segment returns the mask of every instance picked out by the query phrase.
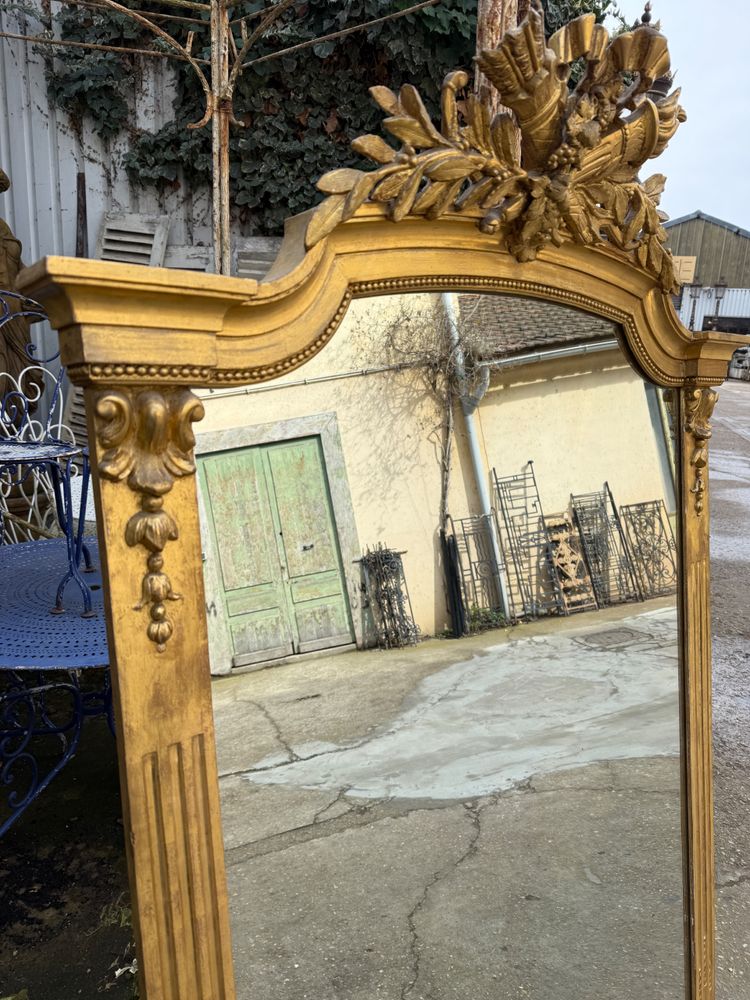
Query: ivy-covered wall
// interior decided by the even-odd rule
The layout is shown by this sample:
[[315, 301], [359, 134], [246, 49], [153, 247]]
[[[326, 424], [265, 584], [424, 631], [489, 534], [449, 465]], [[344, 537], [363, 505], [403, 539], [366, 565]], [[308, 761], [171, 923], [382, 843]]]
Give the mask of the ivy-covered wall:
[[[476, 34], [476, 0], [442, 0], [441, 4], [345, 37], [248, 67], [239, 79], [233, 107], [244, 128], [233, 127], [230, 141], [232, 198], [237, 219], [247, 233], [278, 234], [285, 217], [310, 207], [316, 199], [314, 185], [318, 176], [335, 167], [359, 164], [348, 144], [354, 136], [379, 129], [380, 115], [368, 96], [368, 87], [378, 83], [397, 87], [404, 82], [414, 82], [435, 114], [441, 81], [448, 69], [471, 66]], [[138, 56], [72, 48], [48, 49], [47, 70], [51, 100], [69, 115], [74, 127], [87, 118], [103, 139], [130, 132], [125, 165], [134, 186], [206, 185], [211, 178], [210, 127], [193, 131], [185, 126], [202, 118], [204, 107], [202, 89], [190, 66], [172, 62], [178, 80], [173, 120], [154, 133], [133, 128], [128, 98]], [[303, 0], [278, 20], [251, 52], [252, 59], [412, 5], [411, 0]], [[153, 46], [153, 34], [127, 16], [72, 6], [55, 15], [55, 33], [68, 40], [135, 47]], [[571, 17], [592, 10], [600, 20], [614, 9], [614, 0], [545, 0], [548, 31], [552, 32]], [[166, 20], [160, 23], [184, 44], [190, 27], [197, 28], [192, 54], [209, 58], [208, 28]], [[175, 6], [122, 0], [126, 6], [174, 14]], [[247, 0], [232, 16], [269, 6], [261, 0]]]

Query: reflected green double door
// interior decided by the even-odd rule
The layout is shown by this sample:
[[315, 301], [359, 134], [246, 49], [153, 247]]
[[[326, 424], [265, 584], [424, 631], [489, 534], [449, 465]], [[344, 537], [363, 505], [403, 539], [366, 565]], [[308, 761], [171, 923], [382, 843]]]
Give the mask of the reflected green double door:
[[222, 601], [231, 636], [234, 666], [243, 666], [354, 642], [351, 620], [322, 449], [317, 436], [280, 443], [212, 454], [200, 460], [200, 474], [214, 550], [218, 562]]

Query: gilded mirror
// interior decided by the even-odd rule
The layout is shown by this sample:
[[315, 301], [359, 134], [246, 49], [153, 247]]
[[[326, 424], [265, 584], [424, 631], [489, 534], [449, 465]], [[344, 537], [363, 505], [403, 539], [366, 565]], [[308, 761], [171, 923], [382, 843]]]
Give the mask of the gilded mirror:
[[614, 323], [564, 306], [513, 296], [425, 293], [361, 299], [351, 305], [332, 341], [303, 368], [264, 385], [201, 393], [205, 413], [196, 442], [212, 659], [224, 676], [214, 680], [213, 697], [237, 991], [242, 997], [458, 997], [619, 998], [625, 993], [675, 1000], [684, 997], [679, 691], [677, 501], [672, 417], [662, 391], [640, 379], [624, 357]]
[[[439, 126], [432, 121], [414, 87], [373, 90], [398, 149], [372, 135], [354, 141], [375, 169], [334, 171], [320, 180], [326, 199], [312, 212], [290, 220], [279, 258], [264, 283], [51, 257], [25, 272], [24, 288], [48, 308], [72, 379], [85, 386], [96, 493], [135, 925], [143, 996], [176, 1000], [244, 996], [374, 996], [466, 995], [466, 955], [483, 976], [478, 996], [652, 995], [714, 1000], [714, 950], [707, 462], [711, 412], [737, 338], [717, 332], [692, 333], [680, 326], [670, 296], [676, 285], [658, 207], [663, 177], [638, 178], [640, 168], [663, 149], [685, 115], [669, 86], [667, 41], [647, 23], [613, 40], [587, 15], [549, 39], [534, 3], [526, 20], [478, 63], [514, 115], [494, 118], [464, 91], [470, 78], [461, 70], [445, 78]], [[420, 412], [407, 379], [397, 395], [373, 393], [360, 414], [384, 460], [361, 459], [372, 479], [368, 533], [346, 531], [346, 488], [359, 459], [342, 425], [322, 419], [282, 441], [270, 426], [311, 415], [274, 412], [273, 391], [257, 392], [266, 436], [218, 440], [237, 425], [224, 390], [260, 388], [324, 358], [343, 323], [369, 324], [368, 310], [426, 313], [448, 295], [459, 326], [488, 334], [475, 300], [553, 305], [609, 323], [609, 347], [492, 370], [478, 347], [465, 350], [453, 441], [467, 435], [458, 418], [474, 405], [488, 425], [482, 477], [458, 457], [442, 505], [434, 471], [451, 455], [429, 412], [416, 437], [401, 432]], [[504, 620], [522, 619], [496, 642], [470, 637], [474, 654], [429, 652], [373, 690], [372, 679], [389, 659], [375, 651], [318, 658], [316, 670], [343, 671], [326, 696], [294, 663], [253, 671], [285, 643], [279, 592], [259, 609], [254, 577], [223, 593], [223, 612], [257, 617], [216, 661], [230, 665], [256, 705], [233, 710], [253, 736], [218, 748], [227, 797], [264, 799], [267, 829], [221, 821], [210, 671], [221, 607], [205, 600], [203, 573], [247, 569], [253, 539], [268, 542], [250, 561], [290, 556], [281, 596], [295, 617], [292, 656], [320, 653], [332, 635], [362, 646], [379, 631], [372, 600], [351, 577], [352, 562], [385, 545], [401, 558], [415, 613], [435, 632], [448, 620], [435, 572], [462, 537], [479, 564], [475, 620], [494, 587]], [[678, 615], [668, 593], [645, 601], [637, 567], [621, 581], [603, 566], [633, 558], [645, 531], [627, 528], [646, 503], [660, 513], [662, 537], [674, 536]], [[209, 554], [221, 476], [246, 509], [256, 503], [255, 533], [222, 560]], [[458, 747], [471, 734], [483, 767], [435, 768], [420, 760], [434, 717], [448, 726], [439, 738]], [[395, 495], [385, 510], [384, 464], [392, 459], [434, 479], [429, 494]], [[594, 595], [595, 608], [545, 615], [562, 586], [553, 555], [565, 546], [579, 601]], [[227, 854], [279, 837], [291, 854], [259, 850], [248, 884], [225, 879]], [[330, 823], [345, 846], [313, 864], [314, 841], [293, 831]], [[373, 854], [356, 848], [375, 802], [385, 866], [373, 872]], [[296, 728], [283, 747], [266, 685], [281, 685], [290, 678], [283, 711]], [[297, 508], [302, 529], [288, 550], [278, 545], [285, 505]], [[295, 491], [317, 461], [319, 491], [312, 507]], [[316, 980], [293, 954], [312, 947], [328, 972]], [[535, 503], [512, 506], [519, 480], [537, 489]], [[471, 526], [497, 517], [497, 549]], [[419, 723], [419, 747], [397, 748], [410, 720]], [[380, 760], [351, 757], [360, 739], [383, 750]], [[408, 565], [422, 546], [430, 586]], [[494, 697], [484, 697], [485, 664], [495, 661]], [[212, 408], [213, 416], [196, 456], [196, 428]], [[460, 894], [447, 876], [454, 861], [466, 881]], [[575, 380], [585, 373], [595, 381], [575, 400]], [[229, 911], [241, 924], [232, 955]], [[305, 616], [303, 605], [317, 600], [329, 610]], [[621, 712], [601, 712], [609, 694]], [[617, 592], [629, 599], [599, 607]], [[299, 395], [321, 398], [317, 384]], [[217, 681], [217, 704], [229, 682]]]

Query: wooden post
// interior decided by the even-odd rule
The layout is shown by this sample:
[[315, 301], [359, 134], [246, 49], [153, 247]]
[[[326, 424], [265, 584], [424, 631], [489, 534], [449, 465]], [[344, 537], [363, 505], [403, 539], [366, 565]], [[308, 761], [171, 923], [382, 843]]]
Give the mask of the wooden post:
[[167, 384], [87, 387], [86, 398], [108, 627], [123, 808], [141, 992], [149, 1000], [235, 1000], [211, 699], [201, 553], [191, 423], [203, 416], [202, 404], [186, 387]]

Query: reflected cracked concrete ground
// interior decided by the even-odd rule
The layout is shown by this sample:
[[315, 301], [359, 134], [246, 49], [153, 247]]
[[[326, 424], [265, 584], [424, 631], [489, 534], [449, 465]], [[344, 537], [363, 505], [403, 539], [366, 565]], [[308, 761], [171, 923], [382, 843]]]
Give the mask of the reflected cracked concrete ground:
[[346, 654], [227, 679], [214, 686], [238, 996], [262, 1000], [500, 1000], [615, 1000], [627, 995], [659, 1000], [679, 1000], [681, 993], [681, 892], [675, 626], [674, 609], [653, 605], [638, 615], [633, 607], [531, 626], [456, 643], [433, 641], [403, 652]]
[[291, 784], [307, 788], [345, 789], [350, 797], [458, 799], [479, 796], [510, 788], [532, 775], [604, 759], [643, 757], [677, 753], [679, 736], [676, 697], [678, 658], [675, 610], [668, 608], [625, 619], [616, 629], [592, 627], [566, 633], [514, 639], [466, 662], [459, 662], [422, 681], [408, 699], [402, 712], [383, 732], [343, 747], [312, 743], [285, 747], [285, 757], [273, 754], [260, 760], [246, 776], [256, 783]]

